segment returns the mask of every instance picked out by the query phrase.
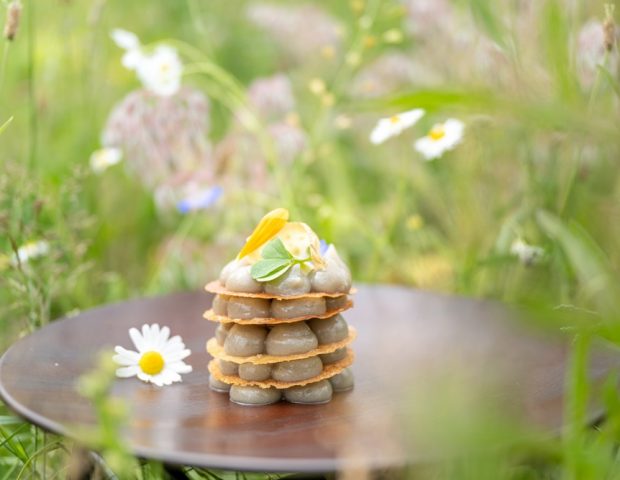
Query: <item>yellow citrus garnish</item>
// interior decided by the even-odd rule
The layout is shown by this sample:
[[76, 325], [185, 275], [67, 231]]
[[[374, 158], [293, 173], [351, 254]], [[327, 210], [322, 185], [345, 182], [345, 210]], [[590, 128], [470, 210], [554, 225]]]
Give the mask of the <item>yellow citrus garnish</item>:
[[248, 239], [236, 258], [240, 259], [250, 254], [255, 251], [280, 232], [287, 222], [289, 217], [289, 211], [283, 208], [278, 208], [266, 214], [260, 221]]
[[142, 355], [139, 361], [139, 365], [143, 372], [149, 375], [155, 375], [159, 373], [163, 370], [164, 364], [164, 360], [161, 354], [155, 351], [148, 351]]

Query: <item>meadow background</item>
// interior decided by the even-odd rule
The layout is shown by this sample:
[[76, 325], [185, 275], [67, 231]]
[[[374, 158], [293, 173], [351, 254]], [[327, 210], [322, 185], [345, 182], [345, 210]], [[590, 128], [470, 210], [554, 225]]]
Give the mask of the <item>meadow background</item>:
[[[425, 0], [278, 1], [182, 1], [22, 0], [18, 29], [13, 40], [2, 39], [0, 73], [0, 254], [0, 346], [4, 349], [14, 340], [56, 318], [107, 302], [202, 287], [237, 250], [263, 212], [282, 205], [338, 247], [357, 281], [398, 283], [435, 291], [500, 300], [529, 310], [538, 325], [573, 339], [571, 367], [567, 377], [566, 429], [560, 437], [409, 472], [391, 472], [397, 478], [620, 478], [616, 444], [620, 433], [620, 406], [612, 377], [607, 395], [608, 421], [592, 429], [583, 423], [589, 393], [583, 377], [591, 340], [596, 335], [620, 343], [618, 268], [620, 264], [620, 128], [617, 34], [612, 3], [595, 0]], [[80, 452], [72, 444], [17, 421], [4, 409], [0, 421], [0, 478], [62, 478], [79, 465]], [[121, 65], [122, 50], [109, 37], [115, 27], [135, 32], [147, 47], [162, 42], [177, 49], [184, 64], [183, 87], [176, 101], [157, 101], [145, 94], [135, 74]], [[437, 122], [456, 117], [466, 125], [462, 143], [435, 160], [427, 161], [411, 145]], [[111, 437], [88, 439], [125, 478], [166, 478], [157, 464], [137, 465], [115, 440], [113, 427]], [[378, 119], [415, 108], [424, 108], [427, 114], [414, 126], [379, 146], [368, 138]], [[91, 167], [91, 154], [128, 131], [145, 133], [124, 149], [122, 161], [105, 169]], [[107, 421], [106, 414], [105, 379], [87, 389]], [[209, 201], [189, 211], [180, 204], [188, 194], [210, 190]], [[232, 473], [185, 470], [190, 478], [236, 477]], [[472, 423], [470, 434], [493, 438], [492, 426]], [[15, 14], [14, 2], [2, 1], [2, 19]]]

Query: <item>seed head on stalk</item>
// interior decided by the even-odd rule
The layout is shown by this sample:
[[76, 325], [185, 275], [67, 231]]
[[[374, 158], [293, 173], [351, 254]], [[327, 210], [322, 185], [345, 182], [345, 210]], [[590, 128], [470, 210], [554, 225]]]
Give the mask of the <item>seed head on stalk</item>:
[[10, 41], [14, 40], [18, 30], [21, 16], [22, 8], [21, 2], [18, 0], [14, 0], [9, 3], [7, 9], [7, 13], [4, 30], [4, 37]]

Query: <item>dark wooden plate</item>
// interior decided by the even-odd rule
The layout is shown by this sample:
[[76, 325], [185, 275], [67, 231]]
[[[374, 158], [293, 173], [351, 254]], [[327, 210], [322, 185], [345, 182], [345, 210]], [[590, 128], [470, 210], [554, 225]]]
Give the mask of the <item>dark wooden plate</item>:
[[[303, 406], [284, 403], [266, 407], [243, 407], [230, 403], [226, 395], [209, 391], [205, 342], [213, 333], [215, 324], [201, 318], [212, 298], [204, 292], [178, 294], [157, 298], [137, 300], [91, 310], [53, 323], [14, 344], [0, 360], [0, 395], [10, 408], [33, 423], [53, 432], [68, 434], [74, 426], [92, 424], [95, 420], [89, 404], [75, 392], [75, 379], [93, 367], [97, 352], [117, 344], [132, 348], [127, 331], [146, 322], [169, 326], [174, 334], [181, 334], [193, 354], [188, 358], [195, 371], [185, 376], [183, 383], [160, 389], [133, 379], [117, 379], [112, 393], [128, 402], [132, 415], [125, 436], [137, 456], [178, 464], [237, 470], [317, 472], [333, 471], [348, 465], [382, 468], [425, 459], [434, 454], [426, 429], [415, 427], [421, 412], [438, 412], [440, 395], [460, 378], [481, 395], [480, 401], [498, 400], [511, 417], [551, 433], [562, 426], [562, 396], [566, 351], [564, 342], [524, 330], [509, 320], [507, 312], [493, 304], [388, 286], [362, 286], [356, 296], [354, 309], [345, 313], [346, 319], [358, 329], [354, 370], [357, 385], [352, 392], [337, 394], [329, 405]], [[620, 364], [616, 354], [596, 355], [589, 374], [592, 382], [599, 385], [611, 368]], [[591, 420], [602, 412], [594, 404], [589, 411]]]

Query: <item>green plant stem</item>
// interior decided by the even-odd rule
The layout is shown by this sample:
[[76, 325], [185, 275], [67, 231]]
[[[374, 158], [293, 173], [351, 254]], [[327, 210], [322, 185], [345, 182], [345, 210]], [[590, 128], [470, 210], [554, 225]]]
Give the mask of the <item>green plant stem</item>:
[[[579, 167], [582, 161], [584, 148], [582, 147], [578, 147], [573, 160], [569, 166], [569, 175], [564, 192], [560, 200], [558, 212], [561, 217], [565, 210], [576, 179]], [[601, 81], [601, 69], [597, 68], [595, 79], [588, 99], [586, 112], [588, 116], [591, 114], [595, 99], [598, 92]], [[609, 57], [609, 52], [606, 51], [602, 63], [603, 67], [607, 65]]]
[[4, 80], [6, 71], [6, 66], [7, 64], [11, 41], [5, 40], [5, 43], [3, 53], [2, 62], [0, 66], [0, 92], [1, 92], [4, 84]]
[[591, 334], [587, 332], [576, 333], [570, 352], [570, 357], [566, 374], [566, 399], [564, 415], [567, 429], [563, 437], [563, 443], [565, 467], [564, 478], [568, 480], [578, 480], [583, 478], [582, 473], [583, 451], [586, 440], [586, 411], [588, 399], [588, 359], [591, 343]]
[[28, 34], [28, 93], [29, 115], [29, 171], [34, 172], [36, 168], [37, 156], [38, 123], [37, 112], [36, 92], [35, 85], [35, 44], [36, 40], [35, 31], [35, 19], [34, 0], [28, 0], [27, 7], [27, 16], [28, 20], [27, 24]]

